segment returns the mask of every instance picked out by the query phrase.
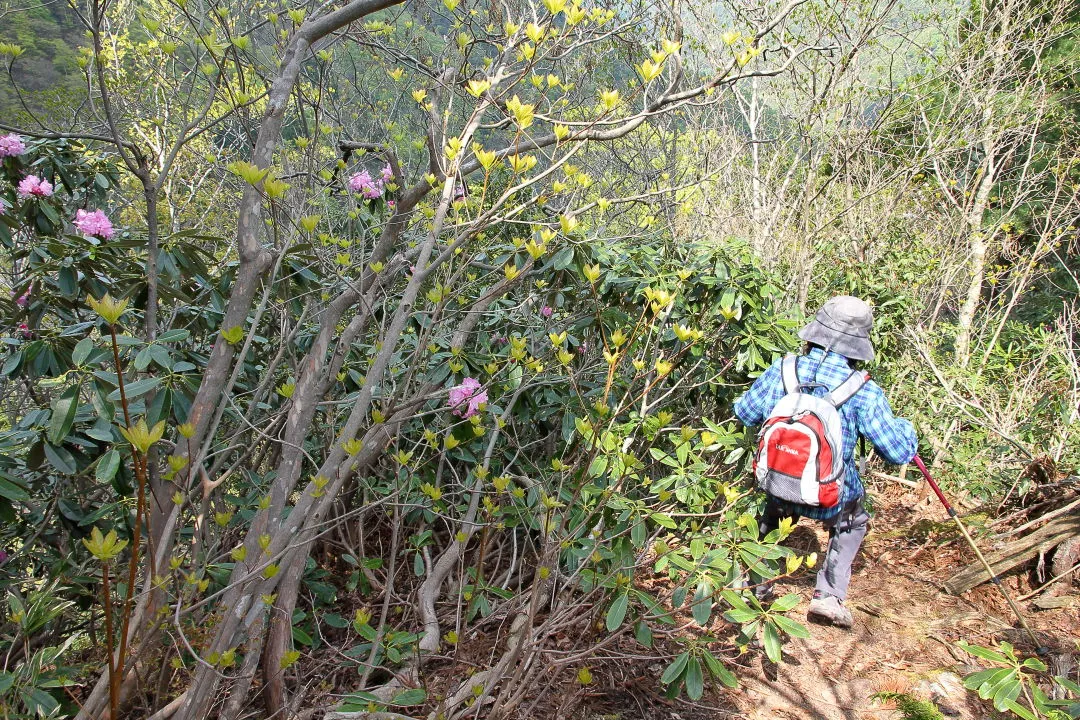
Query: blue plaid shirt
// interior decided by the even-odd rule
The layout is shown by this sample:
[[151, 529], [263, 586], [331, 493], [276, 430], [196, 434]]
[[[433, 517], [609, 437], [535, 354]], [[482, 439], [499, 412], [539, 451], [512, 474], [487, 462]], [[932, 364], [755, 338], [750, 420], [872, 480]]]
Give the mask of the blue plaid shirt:
[[[858, 434], [867, 438], [886, 461], [893, 464], [909, 463], [917, 452], [917, 439], [913, 426], [908, 420], [895, 417], [880, 386], [871, 379], [847, 402], [839, 408], [843, 429], [843, 456], [846, 473], [838, 505], [832, 508], [783, 505], [785, 509], [802, 516], [817, 519], [829, 519], [837, 515], [846, 503], [863, 496], [864, 490], [855, 459]], [[756, 426], [763, 423], [784, 394], [781, 366], [782, 360], [776, 360], [734, 404], [735, 414], [746, 426]], [[809, 353], [797, 359], [797, 373], [801, 382], [819, 382], [833, 390], [853, 372], [845, 357], [813, 347]], [[825, 388], [814, 388], [813, 393], [822, 397], [826, 392]]]

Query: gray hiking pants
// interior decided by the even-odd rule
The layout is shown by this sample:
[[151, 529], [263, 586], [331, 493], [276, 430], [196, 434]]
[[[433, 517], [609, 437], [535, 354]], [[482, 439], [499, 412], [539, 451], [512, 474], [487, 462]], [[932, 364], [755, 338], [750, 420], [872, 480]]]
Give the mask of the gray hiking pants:
[[[837, 517], [822, 522], [829, 532], [829, 542], [824, 561], [817, 574], [815, 596], [834, 596], [843, 601], [846, 597], [851, 576], [852, 564], [866, 534], [870, 518], [860, 498], [847, 502]], [[759, 521], [759, 532], [762, 537], [778, 527], [781, 519], [792, 515], [790, 509], [782, 509], [770, 501]]]

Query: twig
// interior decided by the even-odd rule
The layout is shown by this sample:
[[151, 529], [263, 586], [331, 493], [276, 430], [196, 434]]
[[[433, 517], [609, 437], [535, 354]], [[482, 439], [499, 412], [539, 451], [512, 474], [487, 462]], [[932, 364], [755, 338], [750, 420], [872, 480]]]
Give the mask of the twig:
[[1015, 535], [1040, 523], [1051, 520], [1067, 513], [1080, 506], [1080, 497], [1065, 506], [1034, 519], [1016, 528], [996, 536], [1002, 538]]
[[1031, 592], [1018, 598], [1020, 602], [1028, 600], [1041, 592], [1050, 585], [1068, 576], [1072, 573], [1080, 569], [1080, 561], [1068, 570], [1053, 578]]
[[896, 482], [912, 488], [917, 488], [920, 483], [896, 476], [877, 471], [870, 472], [870, 476], [876, 478]]

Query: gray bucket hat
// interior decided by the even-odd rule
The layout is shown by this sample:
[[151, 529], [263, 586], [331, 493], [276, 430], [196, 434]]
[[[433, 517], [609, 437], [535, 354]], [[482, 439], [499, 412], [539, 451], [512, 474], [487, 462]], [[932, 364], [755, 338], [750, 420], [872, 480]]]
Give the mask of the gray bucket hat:
[[829, 299], [817, 314], [815, 319], [802, 328], [798, 335], [800, 339], [810, 342], [854, 360], [871, 361], [874, 357], [874, 351], [869, 337], [873, 322], [873, 316], [870, 308], [863, 300], [850, 296], [838, 296]]

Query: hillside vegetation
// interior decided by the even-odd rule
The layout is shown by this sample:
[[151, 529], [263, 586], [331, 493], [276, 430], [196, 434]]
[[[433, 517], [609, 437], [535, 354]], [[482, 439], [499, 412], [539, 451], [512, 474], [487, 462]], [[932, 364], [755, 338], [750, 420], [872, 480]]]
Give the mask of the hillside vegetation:
[[[246, 2], [89, 2], [0, 6], [0, 133], [0, 588], [10, 609], [0, 629], [0, 704], [6, 717], [149, 718], [259, 717], [422, 718], [589, 716], [592, 688], [624, 686], [706, 717], [713, 702], [733, 711], [770, 686], [747, 672], [749, 657], [773, 680], [821, 650], [799, 611], [821, 550], [799, 526], [758, 536], [762, 499], [748, 477], [755, 434], [735, 421], [731, 404], [777, 357], [799, 348], [796, 330], [832, 295], [855, 294], [873, 305], [875, 360], [866, 367], [918, 432], [920, 453], [986, 545], [1075, 512], [1080, 402], [1078, 9], [1067, 0], [949, 3], [810, 0], [687, 6], [601, 0]], [[950, 634], [938, 643], [967, 662], [972, 694], [1019, 718], [1062, 718], [1076, 713], [1075, 637], [1054, 637], [1052, 667], [1006, 629]], [[877, 559], [933, 546], [957, 563], [968, 560], [920, 490], [878, 498], [893, 515], [870, 545]], [[917, 565], [875, 597], [916, 593], [927, 612], [958, 612]], [[1045, 547], [1033, 586], [1018, 563], [1009, 592], [1037, 593], [1056, 557]], [[867, 477], [909, 490], [912, 477], [873, 459]], [[1036, 624], [1047, 636], [1076, 618], [1065, 602]], [[918, 613], [874, 614], [859, 615], [909, 619], [873, 626], [899, 637]], [[871, 689], [894, 701], [912, 689], [849, 687], [864, 709]], [[772, 580], [787, 591], [762, 605], [748, 586]], [[1055, 592], [1075, 577], [1062, 544]], [[866, 569], [863, 583], [891, 582], [888, 574]], [[931, 646], [912, 642], [905, 663]]]

